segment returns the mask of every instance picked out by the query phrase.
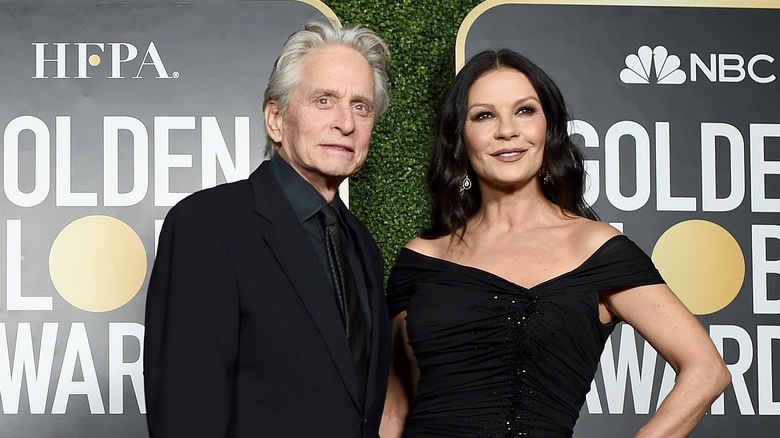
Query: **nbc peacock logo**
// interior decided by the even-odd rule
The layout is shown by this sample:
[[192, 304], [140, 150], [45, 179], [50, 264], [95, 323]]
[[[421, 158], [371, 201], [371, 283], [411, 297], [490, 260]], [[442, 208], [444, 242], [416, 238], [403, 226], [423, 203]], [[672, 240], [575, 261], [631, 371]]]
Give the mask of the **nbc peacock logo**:
[[630, 84], [650, 84], [653, 78], [657, 84], [670, 85], [683, 84], [686, 80], [686, 73], [680, 68], [681, 64], [680, 58], [676, 55], [670, 55], [664, 46], [657, 46], [654, 48], [644, 45], [639, 48], [637, 53], [626, 56], [625, 61], [625, 67], [620, 73], [620, 78], [623, 83]]

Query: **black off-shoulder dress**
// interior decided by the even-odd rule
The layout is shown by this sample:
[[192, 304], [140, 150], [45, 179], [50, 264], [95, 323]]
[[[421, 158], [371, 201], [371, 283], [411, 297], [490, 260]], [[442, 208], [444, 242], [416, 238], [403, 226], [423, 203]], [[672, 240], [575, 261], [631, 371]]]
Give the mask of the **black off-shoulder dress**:
[[647, 255], [624, 235], [618, 235], [609, 240], [576, 269], [530, 288], [520, 286], [485, 271], [426, 256], [403, 248], [391, 272], [387, 292], [391, 317], [406, 309], [407, 332], [421, 375], [404, 437], [570, 437], [596, 370], [605, 341], [615, 325], [600, 323], [598, 307], [599, 292], [616, 288], [664, 283], [662, 278]]

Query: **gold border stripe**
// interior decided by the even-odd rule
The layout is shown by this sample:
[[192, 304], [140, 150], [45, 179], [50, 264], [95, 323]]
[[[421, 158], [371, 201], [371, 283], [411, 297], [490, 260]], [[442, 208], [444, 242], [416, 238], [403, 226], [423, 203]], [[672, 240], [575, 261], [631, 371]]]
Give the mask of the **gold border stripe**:
[[320, 11], [324, 15], [332, 22], [338, 27], [342, 26], [340, 21], [334, 12], [324, 3], [320, 0], [294, 0], [296, 1], [308, 4]]
[[760, 9], [780, 9], [780, 0], [661, 0], [652, 2], [637, 0], [616, 0], [610, 1], [576, 0], [551, 1], [547, 0], [487, 0], [477, 6], [465, 17], [458, 30], [455, 47], [455, 68], [456, 74], [465, 62], [465, 43], [468, 32], [476, 19], [488, 10], [499, 5], [514, 4], [571, 5], [604, 6], [635, 6], [658, 7], [696, 7], [719, 8]]

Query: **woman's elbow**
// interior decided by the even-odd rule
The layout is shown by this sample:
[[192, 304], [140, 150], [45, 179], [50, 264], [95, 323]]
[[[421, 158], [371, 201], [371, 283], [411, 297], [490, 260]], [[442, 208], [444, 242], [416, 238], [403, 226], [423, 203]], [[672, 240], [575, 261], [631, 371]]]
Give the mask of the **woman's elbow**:
[[703, 400], [708, 400], [710, 404], [725, 391], [731, 383], [731, 374], [727, 366], [720, 356], [715, 354], [704, 359], [680, 368], [678, 374], [678, 383], [685, 381], [687, 387], [699, 393]]
[[723, 360], [719, 360], [718, 365], [714, 373], [714, 379], [716, 391], [717, 392], [716, 397], [723, 393], [728, 387], [731, 383], [731, 374], [727, 366]]
[[713, 401], [725, 391], [731, 383], [731, 374], [727, 366], [719, 355], [715, 358], [707, 361], [703, 367], [699, 369], [699, 379], [700, 389], [707, 392], [711, 401]]

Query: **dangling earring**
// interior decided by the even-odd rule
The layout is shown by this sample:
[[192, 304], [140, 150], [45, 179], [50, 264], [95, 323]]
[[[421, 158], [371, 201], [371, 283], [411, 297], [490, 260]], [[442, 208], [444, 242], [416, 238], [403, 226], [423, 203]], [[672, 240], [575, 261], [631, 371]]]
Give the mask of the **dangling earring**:
[[548, 169], [547, 168], [545, 163], [542, 163], [538, 174], [541, 179], [543, 184], [547, 184], [550, 180], [551, 179], [551, 175]]
[[462, 182], [459, 188], [459, 195], [463, 195], [465, 191], [469, 190], [471, 188], [472, 184], [471, 180], [469, 178], [468, 174], [466, 173]]

